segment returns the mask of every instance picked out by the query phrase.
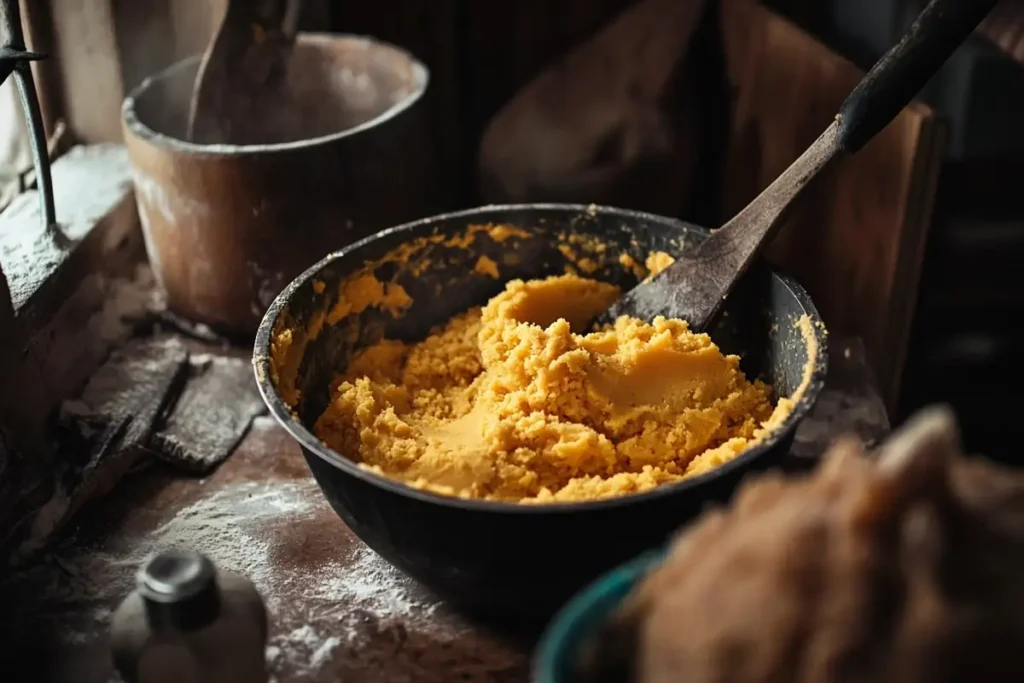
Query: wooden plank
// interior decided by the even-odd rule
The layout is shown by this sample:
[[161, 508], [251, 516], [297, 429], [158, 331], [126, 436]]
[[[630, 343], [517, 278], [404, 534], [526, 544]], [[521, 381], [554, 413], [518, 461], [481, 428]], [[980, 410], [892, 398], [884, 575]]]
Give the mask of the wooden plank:
[[[171, 20], [171, 12], [175, 3], [171, 0], [148, 0], [144, 2], [129, 0], [113, 0], [113, 19], [119, 51], [122, 56], [120, 67], [126, 93], [141, 83], [146, 77], [163, 69], [178, 59], [176, 39], [180, 29]], [[205, 13], [214, 2], [191, 3], [196, 13]], [[208, 35], [196, 34], [198, 40], [208, 39]]]
[[990, 41], [1019, 63], [1024, 64], [1024, 0], [1002, 0], [979, 27], [978, 31]]
[[[466, 43], [466, 91], [473, 96], [475, 113], [469, 124], [478, 131], [513, 95], [553, 62], [596, 33], [625, 8], [633, 4], [635, 0], [528, 0], [514, 3], [468, 3]], [[529, 49], [508, 49], [516, 44], [529, 45]]]
[[553, 60], [513, 96], [489, 122], [480, 142], [480, 188], [484, 202], [509, 202], [560, 201], [609, 204], [693, 219], [690, 199], [702, 151], [714, 138], [701, 123], [708, 116], [701, 105], [707, 100], [695, 71], [708, 78], [722, 78], [693, 45], [709, 3], [702, 0], [644, 0], [622, 11], [584, 41], [569, 45], [569, 52]]
[[[485, 128], [494, 115], [525, 86], [542, 72], [603, 28], [622, 11], [640, 0], [524, 0], [519, 2], [493, 3], [467, 2], [462, 68], [465, 119], [463, 123], [463, 144], [474, 156]], [[475, 190], [479, 184], [474, 177], [471, 182]], [[526, 50], [515, 46], [530, 46]]]
[[[889, 409], [896, 405], [920, 273], [923, 250], [930, 222], [944, 134], [931, 108], [914, 102], [855, 157], [842, 161], [805, 194], [796, 210], [768, 250], [769, 258], [808, 288], [832, 333], [862, 336]], [[739, 210], [797, 157], [829, 123], [845, 97], [862, 76], [862, 72], [780, 16], [748, 0], [730, 0], [721, 6], [727, 70], [734, 89], [731, 133], [724, 180], [722, 216], [727, 217]]]
[[190, 56], [202, 54], [206, 49], [226, 11], [227, 0], [208, 0], [199, 4], [191, 0], [169, 0], [169, 15], [174, 37], [174, 61]]
[[69, 126], [77, 140], [84, 143], [121, 142], [120, 106], [125, 94], [114, 28], [111, 0], [50, 0], [50, 6], [55, 47], [54, 58], [61, 74], [63, 112]]

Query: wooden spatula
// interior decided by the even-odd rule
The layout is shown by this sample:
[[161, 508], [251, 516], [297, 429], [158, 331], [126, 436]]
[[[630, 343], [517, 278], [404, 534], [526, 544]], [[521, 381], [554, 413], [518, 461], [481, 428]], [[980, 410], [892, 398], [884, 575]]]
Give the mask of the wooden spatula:
[[189, 140], [204, 144], [243, 144], [257, 142], [249, 132], [258, 128], [251, 123], [260, 116], [260, 103], [279, 95], [285, 84], [288, 62], [293, 47], [301, 0], [229, 0], [223, 21], [204, 54], [194, 86], [187, 133]]
[[833, 159], [858, 151], [881, 130], [905, 107], [990, 11], [998, 0], [931, 0], [898, 44], [882, 57], [846, 99], [834, 121], [800, 157], [741, 212], [658, 275], [632, 289], [594, 321], [597, 325], [608, 323], [625, 314], [649, 321], [659, 315], [686, 320], [694, 331], [704, 331], [756, 255], [781, 224], [787, 210], [801, 192]]

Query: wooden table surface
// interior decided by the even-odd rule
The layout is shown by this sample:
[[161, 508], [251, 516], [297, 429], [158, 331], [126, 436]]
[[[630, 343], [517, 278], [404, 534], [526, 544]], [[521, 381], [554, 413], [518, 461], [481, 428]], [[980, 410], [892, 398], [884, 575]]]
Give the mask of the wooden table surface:
[[[219, 567], [241, 572], [252, 579], [264, 597], [272, 622], [267, 654], [272, 679], [278, 683], [321, 682], [526, 681], [533, 637], [474, 622], [456, 613], [363, 545], [331, 510], [309, 474], [296, 443], [268, 417], [260, 417], [232, 457], [207, 479], [187, 479], [155, 464], [125, 479], [114, 493], [85, 511], [76, 529], [43, 561], [0, 584], [4, 607], [0, 625], [4, 646], [0, 648], [0, 680], [90, 683], [118, 680], [111, 668], [106, 636], [112, 610], [131, 588], [138, 564], [153, 551], [168, 546], [188, 547], [208, 554]], [[871, 442], [888, 430], [888, 421], [863, 360], [863, 347], [855, 342], [832, 340], [830, 379], [814, 413], [801, 425], [791, 460], [795, 467], [813, 463], [832, 435], [852, 430]], [[8, 678], [13, 671], [31, 671], [34, 675]]]

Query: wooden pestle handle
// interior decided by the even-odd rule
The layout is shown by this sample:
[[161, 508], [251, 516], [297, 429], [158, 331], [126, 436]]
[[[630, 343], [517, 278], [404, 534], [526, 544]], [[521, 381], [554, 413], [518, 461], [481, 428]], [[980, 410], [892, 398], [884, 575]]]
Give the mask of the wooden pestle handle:
[[951, 55], [969, 36], [996, 4], [999, 0], [931, 0], [899, 42], [878, 61], [843, 103], [837, 118], [839, 125], [838, 149], [848, 153], [856, 152], [886, 126], [918, 93]]
[[235, 11], [238, 16], [258, 24], [269, 32], [277, 32], [284, 36], [288, 41], [294, 40], [301, 6], [301, 0], [247, 0], [241, 1], [235, 0], [229, 4], [228, 12]]
[[252, 116], [253, 94], [280, 86], [285, 77], [289, 53], [294, 43], [302, 0], [230, 0], [220, 25], [203, 55], [193, 88], [187, 131], [188, 140], [205, 144], [235, 142], [232, 132], [239, 117]]

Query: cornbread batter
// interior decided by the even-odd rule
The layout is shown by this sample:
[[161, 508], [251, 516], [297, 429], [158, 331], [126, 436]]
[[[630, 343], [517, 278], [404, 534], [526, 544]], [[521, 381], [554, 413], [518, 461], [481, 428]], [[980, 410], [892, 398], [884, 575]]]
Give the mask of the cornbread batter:
[[[358, 353], [337, 383], [337, 393], [316, 424], [316, 434], [335, 450], [358, 458], [362, 466], [419, 488], [457, 497], [530, 503], [583, 501], [643, 491], [707, 471], [735, 457], [790, 413], [791, 403], [784, 399], [773, 409], [768, 385], [748, 381], [738, 368], [739, 357], [723, 355], [707, 335], [691, 333], [684, 322], [659, 318], [651, 324], [623, 317], [605, 331], [577, 334], [594, 315], [608, 307], [621, 294], [615, 286], [571, 274], [542, 280], [514, 281], [484, 306], [458, 315], [421, 342], [409, 345], [387, 339]], [[672, 261], [663, 255], [652, 255], [647, 267], [657, 270]]]

